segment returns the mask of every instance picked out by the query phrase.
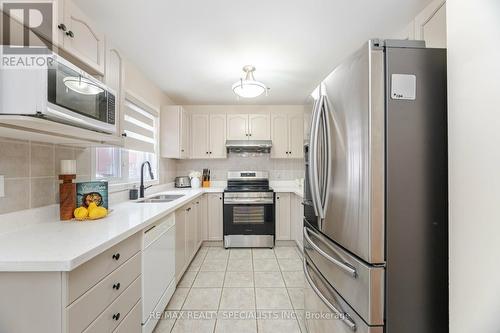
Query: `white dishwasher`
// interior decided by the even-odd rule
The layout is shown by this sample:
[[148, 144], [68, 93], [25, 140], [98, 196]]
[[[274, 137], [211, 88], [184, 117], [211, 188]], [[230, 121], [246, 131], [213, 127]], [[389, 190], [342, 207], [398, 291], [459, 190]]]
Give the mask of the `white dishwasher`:
[[159, 319], [156, 313], [162, 313], [175, 290], [175, 214], [171, 214], [166, 217], [158, 221], [143, 231], [144, 235], [143, 240], [142, 283], [142, 302], [143, 306], [142, 317], [142, 333], [151, 333], [155, 327]]

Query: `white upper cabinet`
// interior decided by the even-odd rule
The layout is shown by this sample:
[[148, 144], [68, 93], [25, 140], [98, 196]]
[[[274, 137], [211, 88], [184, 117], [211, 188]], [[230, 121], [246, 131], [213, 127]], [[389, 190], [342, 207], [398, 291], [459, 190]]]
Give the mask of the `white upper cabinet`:
[[270, 125], [270, 113], [263, 113], [261, 114], [252, 114], [248, 115], [248, 125], [249, 123], [248, 129], [249, 139], [254, 140], [271, 140]]
[[261, 113], [249, 114], [227, 114], [227, 139], [230, 140], [271, 140], [270, 121], [270, 114], [266, 112]]
[[104, 34], [98, 31], [92, 21], [70, 0], [62, 0], [58, 3], [63, 6], [62, 17], [58, 17], [60, 21], [57, 26], [60, 33], [59, 44], [68, 52], [97, 71], [97, 72], [104, 75], [105, 67], [105, 47]]
[[225, 147], [226, 135], [226, 114], [210, 114], [193, 113], [191, 116], [191, 125], [190, 129], [191, 135], [191, 152], [190, 157], [194, 159], [219, 158], [226, 158], [226, 151]]
[[162, 108], [160, 119], [160, 145], [161, 157], [168, 158], [183, 159], [188, 158], [189, 154], [188, 144], [189, 142], [189, 116], [185, 109], [181, 106], [166, 106]]
[[289, 138], [288, 143], [289, 141], [289, 152], [288, 157], [293, 158], [303, 158], [304, 133], [304, 118], [302, 113], [288, 114], [288, 124], [289, 132], [288, 134]]
[[104, 81], [106, 85], [115, 91], [116, 95], [115, 94], [116, 119], [118, 123], [118, 135], [122, 135], [120, 134], [123, 133], [123, 120], [124, 114], [122, 111], [123, 99], [123, 90], [124, 66], [124, 62], [123, 58], [121, 54], [116, 48], [112, 47], [108, 47], [106, 53], [106, 61]]
[[227, 114], [227, 140], [248, 140], [248, 114]]
[[191, 153], [190, 157], [196, 159], [208, 158], [209, 156], [210, 145], [209, 144], [210, 118], [208, 114], [192, 114], [191, 119]]
[[210, 148], [209, 152], [210, 158], [225, 158], [227, 157], [225, 144], [226, 140], [226, 114], [210, 114], [210, 134], [209, 136]]
[[303, 158], [304, 127], [304, 117], [302, 113], [298, 112], [272, 112], [271, 117], [271, 134], [273, 145], [271, 152], [272, 158]]
[[288, 129], [288, 114], [284, 113], [273, 112], [271, 116], [271, 130], [272, 140], [273, 146], [271, 150], [271, 154], [273, 158], [288, 158], [288, 144], [289, 140]]

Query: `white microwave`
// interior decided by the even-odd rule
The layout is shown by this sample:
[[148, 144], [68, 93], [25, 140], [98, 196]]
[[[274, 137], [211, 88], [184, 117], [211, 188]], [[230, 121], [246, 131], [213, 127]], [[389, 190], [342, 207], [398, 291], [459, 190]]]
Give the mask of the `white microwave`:
[[115, 97], [115, 92], [90, 75], [56, 54], [52, 54], [46, 62], [46, 66], [39, 66], [26, 67], [18, 66], [14, 67], [2, 66], [0, 70], [0, 114], [33, 116], [42, 118], [100, 132], [112, 134], [117, 133]]

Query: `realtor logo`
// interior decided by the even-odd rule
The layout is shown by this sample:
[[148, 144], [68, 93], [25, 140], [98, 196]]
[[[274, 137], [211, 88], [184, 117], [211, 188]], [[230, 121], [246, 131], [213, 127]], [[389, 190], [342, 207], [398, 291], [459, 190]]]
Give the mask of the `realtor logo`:
[[50, 53], [52, 41], [53, 13], [53, 5], [50, 1], [46, 3], [42, 2], [3, 1], [0, 6], [3, 12], [2, 25], [3, 54], [30, 55], [41, 55]]

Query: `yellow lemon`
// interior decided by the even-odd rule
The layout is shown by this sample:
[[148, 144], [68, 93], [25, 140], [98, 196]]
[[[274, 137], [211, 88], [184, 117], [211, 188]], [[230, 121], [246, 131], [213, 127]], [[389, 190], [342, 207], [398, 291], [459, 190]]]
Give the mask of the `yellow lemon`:
[[96, 208], [98, 208], [97, 204], [93, 202], [91, 202], [88, 206], [89, 214], [90, 212], [91, 211]]
[[74, 210], [74, 215], [77, 220], [83, 220], [87, 218], [89, 214], [87, 208], [83, 207], [79, 207]]
[[[107, 209], [103, 207], [95, 207], [89, 211], [89, 218], [92, 219], [98, 219], [107, 216]], [[90, 208], [90, 205], [89, 206]]]

